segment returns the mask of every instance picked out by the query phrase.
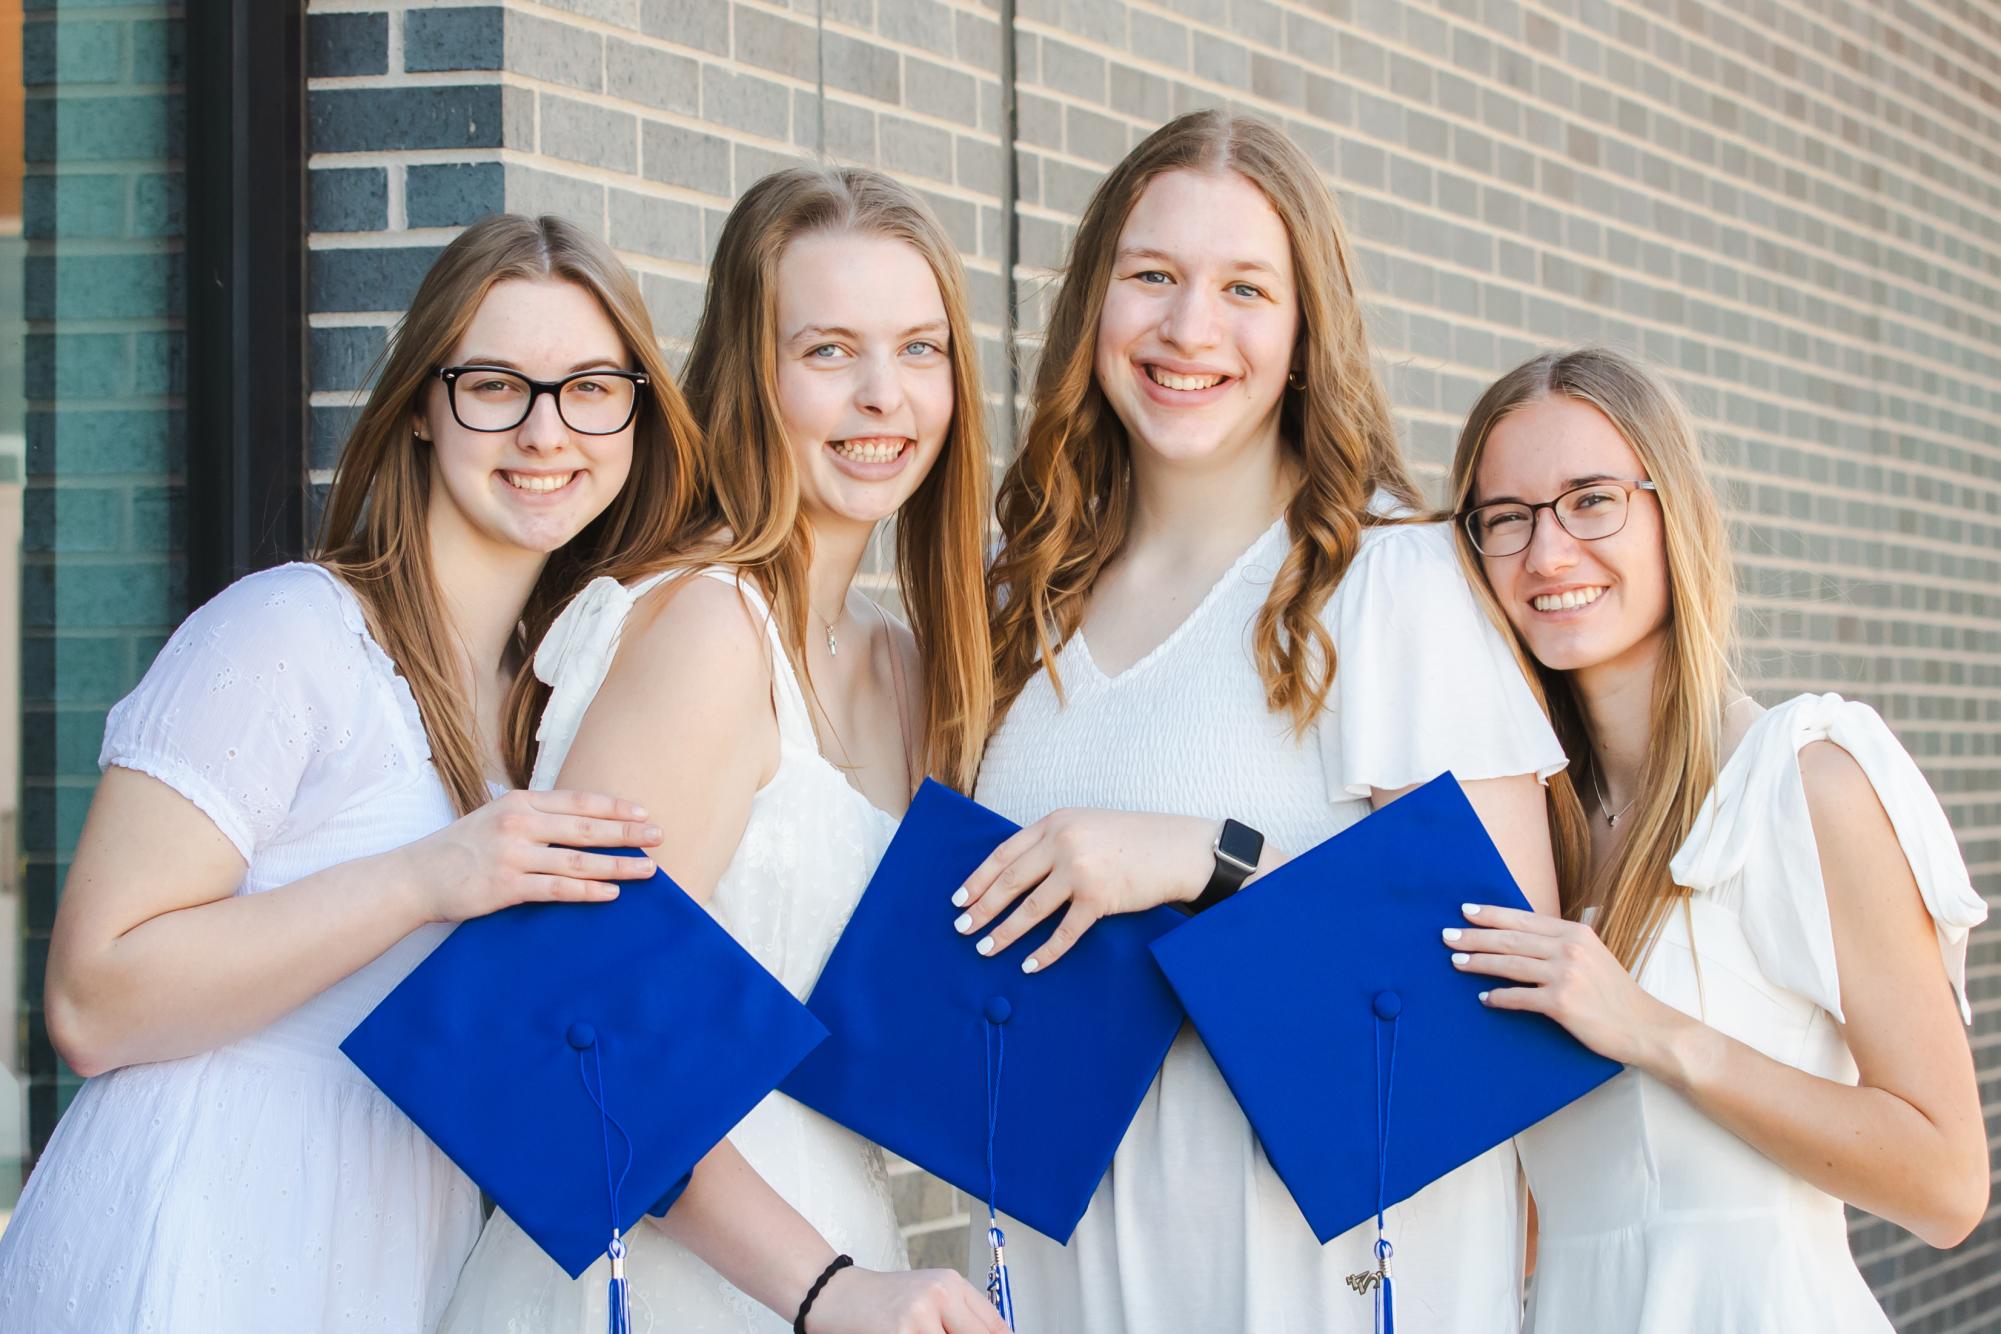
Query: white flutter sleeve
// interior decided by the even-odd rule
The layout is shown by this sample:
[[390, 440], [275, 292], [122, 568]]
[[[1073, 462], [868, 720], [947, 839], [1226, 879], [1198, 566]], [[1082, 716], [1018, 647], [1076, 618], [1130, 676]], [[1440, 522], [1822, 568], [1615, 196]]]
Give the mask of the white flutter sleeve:
[[1371, 788], [1393, 790], [1428, 781], [1449, 770], [1463, 782], [1529, 773], [1545, 780], [1568, 762], [1503, 635], [1482, 610], [1458, 562], [1449, 530], [1443, 524], [1408, 524], [1366, 530], [1360, 552], [1329, 601], [1324, 621], [1336, 645], [1337, 663], [1329, 715], [1319, 727], [1331, 801], [1368, 798]]
[[[383, 703], [358, 606], [327, 570], [303, 562], [260, 572], [239, 580], [189, 616], [170, 638], [140, 682], [108, 715], [98, 764], [140, 771], [167, 784], [206, 813], [246, 861], [294, 821], [318, 815], [297, 810], [306, 773], [316, 764], [362, 758], [384, 729], [374, 723]], [[337, 800], [342, 785], [310, 785]]]
[[1987, 916], [1987, 905], [1974, 888], [1943, 808], [1917, 765], [1873, 708], [1830, 693], [1801, 695], [1771, 710], [1754, 724], [1725, 765], [1670, 868], [1676, 883], [1698, 892], [1731, 891], [1750, 946], [1766, 974], [1779, 984], [1814, 1001], [1839, 1021], [1843, 1018], [1832, 926], [1819, 855], [1797, 759], [1799, 749], [1815, 741], [1828, 740], [1846, 750], [1863, 770], [1888, 815], [1936, 930], [1937, 942], [1964, 1019], [1972, 1022], [1965, 990], [1965, 963], [1969, 933]]

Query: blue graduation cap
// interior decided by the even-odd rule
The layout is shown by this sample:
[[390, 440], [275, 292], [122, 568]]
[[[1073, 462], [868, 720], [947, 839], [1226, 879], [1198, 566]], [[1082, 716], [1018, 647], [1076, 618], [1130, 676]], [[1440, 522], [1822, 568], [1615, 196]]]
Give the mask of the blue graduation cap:
[[1386, 1330], [1393, 1323], [1388, 1240], [1382, 1236], [1383, 1211], [1617, 1075], [1622, 1066], [1591, 1053], [1546, 1016], [1487, 1008], [1477, 994], [1492, 981], [1454, 969], [1439, 933], [1462, 920], [1461, 903], [1530, 907], [1454, 778], [1449, 773], [1406, 795], [1282, 866], [1152, 946], [1155, 954], [1306, 1220], [1323, 1243], [1375, 1216], [1378, 1269], [1347, 1280], [1359, 1294], [1375, 1289]]
[[[612, 1331], [622, 1334], [624, 1233], [646, 1212], [664, 1214], [685, 1187], [694, 1166], [826, 1035], [818, 1021], [664, 872], [624, 884], [617, 898], [603, 903], [527, 903], [462, 923], [346, 1037], [341, 1050], [574, 1279], [607, 1252], [612, 1258]], [[637, 849], [594, 850], [641, 857]]]
[[1056, 929], [1053, 917], [995, 956], [983, 957], [954, 928], [953, 892], [1018, 825], [928, 779], [918, 792], [807, 1002], [832, 1035], [783, 1082], [780, 1090], [988, 1203], [993, 1260], [988, 1293], [1011, 1323], [1002, 1238], [993, 1215], [1001, 1210], [1059, 1242], [1067, 1244], [1182, 1023], [1183, 1013], [1148, 950], [1150, 942], [1187, 919], [1168, 908], [1102, 919], [1053, 968], [1030, 976], [1019, 965]]

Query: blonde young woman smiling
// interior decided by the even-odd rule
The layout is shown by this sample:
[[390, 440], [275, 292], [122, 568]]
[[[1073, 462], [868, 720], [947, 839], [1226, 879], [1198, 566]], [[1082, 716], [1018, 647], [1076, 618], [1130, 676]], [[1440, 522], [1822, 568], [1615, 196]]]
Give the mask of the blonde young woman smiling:
[[[807, 995], [923, 775], [968, 786], [987, 724], [991, 682], [981, 578], [988, 467], [963, 270], [939, 223], [908, 189], [875, 172], [798, 167], [763, 178], [741, 196], [722, 231], [684, 382], [705, 435], [712, 494], [690, 520], [609, 569], [564, 613], [536, 667], [547, 688], [533, 782], [613, 783], [647, 803], [666, 832], [659, 862], [797, 996]], [[881, 1150], [779, 1094], [770, 1095], [706, 1158], [666, 1217], [628, 1237], [635, 1333], [784, 1334], [838, 1252], [857, 1264], [829, 1275], [804, 1322], [809, 1334], [1003, 1334], [1006, 1326], [960, 1273], [907, 1271]], [[461, 1279], [444, 1334], [604, 1329], [607, 1261], [574, 1283], [504, 1215], [494, 1216]], [[874, 531], [893, 515], [907, 628], [852, 587]]]
[[1538, 1334], [1661, 1334], [1721, 1330], [1888, 1334], [1890, 1326], [1848, 1255], [1843, 1200], [1901, 1224], [1935, 1246], [1956, 1245], [1983, 1216], [1988, 1194], [1987, 1142], [1963, 1020], [1966, 934], [1985, 917], [1937, 798], [1881, 719], [1864, 704], [1807, 694], [1764, 711], [1736, 689], [1729, 668], [1731, 558], [1688, 415], [1657, 376], [1618, 353], [1588, 349], [1545, 355], [1502, 377], [1473, 409], [1451, 472], [1467, 561], [1532, 660], [1572, 767], [1549, 791], [1568, 921], [1479, 906], [1443, 933], [1456, 965], [1494, 979], [1486, 1004], [1547, 1014], [1628, 1072], [1519, 1137], [1541, 1224], [1530, 1320]]
[[[992, 575], [998, 695], [1004, 711], [982, 765], [977, 797], [1025, 825], [961, 891], [969, 948], [995, 949], [1054, 912], [1062, 922], [1029, 962], [1046, 969], [1101, 915], [1199, 899], [1216, 873], [1219, 821], [1228, 816], [1263, 833], [1262, 866], [1316, 845], [1409, 786], [1456, 772], [1530, 896], [1556, 906], [1539, 777], [1564, 759], [1504, 641], [1474, 603], [1443, 526], [1395, 520], [1414, 497], [1371, 359], [1343, 231], [1329, 194], [1300, 148], [1263, 122], [1204, 111], [1163, 126], [1113, 170], [1085, 210], [1045, 343], [1026, 438], [1000, 495], [1001, 548]], [[1363, 1229], [1321, 1247], [1272, 1169], [1208, 1053], [1190, 1029], [1178, 1038], [1069, 1246], [1009, 1228], [1015, 1297], [1023, 1330], [1367, 1331], [1374, 1312], [1343, 1280], [1371, 1263]], [[1521, 1224], [1513, 1149], [1503, 1145], [1390, 1213], [1404, 1334], [1487, 1334], [1519, 1323]], [[1328, 941], [1328, 967], [1340, 968], [1341, 941]]]

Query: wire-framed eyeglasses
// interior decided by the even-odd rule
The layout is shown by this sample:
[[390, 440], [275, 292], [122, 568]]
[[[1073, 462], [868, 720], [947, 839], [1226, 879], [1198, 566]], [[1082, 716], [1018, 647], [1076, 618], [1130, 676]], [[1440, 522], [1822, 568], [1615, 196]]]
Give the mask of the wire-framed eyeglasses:
[[1520, 553], [1531, 544], [1539, 511], [1548, 510], [1567, 534], [1580, 541], [1595, 541], [1615, 535], [1623, 529], [1630, 515], [1630, 499], [1634, 491], [1659, 491], [1652, 480], [1598, 479], [1565, 491], [1550, 501], [1532, 503], [1510, 500], [1492, 502], [1462, 511], [1459, 517], [1475, 549], [1485, 557], [1503, 557]]
[[572, 430], [585, 435], [612, 435], [624, 429], [634, 419], [641, 390], [650, 382], [644, 373], [616, 370], [586, 370], [551, 381], [534, 380], [508, 368], [478, 365], [444, 366], [435, 372], [447, 387], [448, 399], [455, 420], [469, 431], [496, 432], [514, 429], [527, 420], [538, 396], [547, 393], [554, 399], [560, 419]]

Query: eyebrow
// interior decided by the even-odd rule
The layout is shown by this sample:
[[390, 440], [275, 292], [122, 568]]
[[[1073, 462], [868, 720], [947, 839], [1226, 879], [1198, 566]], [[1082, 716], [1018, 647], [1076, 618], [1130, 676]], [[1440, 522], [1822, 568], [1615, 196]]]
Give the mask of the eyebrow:
[[[847, 327], [819, 325], [806, 325], [785, 339], [786, 343], [794, 343], [809, 338], [844, 338], [856, 341], [864, 341], [863, 335]], [[919, 334], [935, 334], [949, 332], [948, 322], [943, 319], [933, 319], [911, 326], [897, 335], [899, 340]]]
[[[1149, 247], [1127, 247], [1118, 251], [1114, 262], [1136, 259], [1153, 259], [1175, 264], [1182, 262], [1178, 257], [1164, 251]], [[1238, 259], [1225, 266], [1235, 271], [1262, 271], [1275, 277], [1279, 276], [1278, 272], [1269, 262], [1253, 259]]]
[[[1558, 493], [1560, 495], [1583, 486], [1587, 486], [1599, 481], [1618, 480], [1611, 474], [1602, 472], [1570, 479], [1562, 484]], [[1525, 505], [1532, 503], [1516, 496], [1504, 495], [1481, 500], [1476, 504], [1475, 508], [1493, 504], [1510, 503]]]
[[[521, 366], [504, 357], [470, 355], [460, 364], [472, 366], [482, 366], [513, 371], [529, 378]], [[574, 364], [560, 375], [564, 376], [586, 370], [604, 368], [621, 369], [619, 360], [607, 358], [589, 358]]]

